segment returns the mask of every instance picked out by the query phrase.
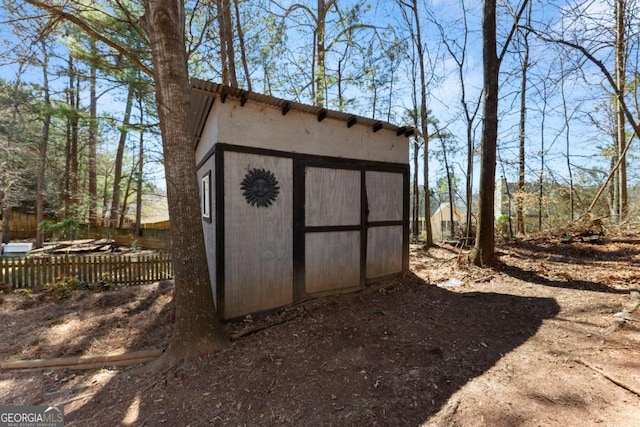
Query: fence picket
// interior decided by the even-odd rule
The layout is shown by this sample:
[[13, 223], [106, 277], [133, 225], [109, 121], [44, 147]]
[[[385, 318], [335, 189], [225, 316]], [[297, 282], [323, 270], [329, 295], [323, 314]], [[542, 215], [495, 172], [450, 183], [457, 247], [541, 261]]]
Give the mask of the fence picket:
[[112, 256], [100, 256], [78, 257], [66, 255], [60, 256], [50, 256], [38, 258], [0, 258], [0, 282], [10, 284], [14, 289], [23, 288], [35, 289], [64, 277], [71, 277], [82, 282], [99, 283], [107, 275], [111, 278], [111, 282], [124, 285], [134, 285], [148, 283], [172, 278], [171, 257], [165, 253], [130, 257], [120, 255], [116, 257]]

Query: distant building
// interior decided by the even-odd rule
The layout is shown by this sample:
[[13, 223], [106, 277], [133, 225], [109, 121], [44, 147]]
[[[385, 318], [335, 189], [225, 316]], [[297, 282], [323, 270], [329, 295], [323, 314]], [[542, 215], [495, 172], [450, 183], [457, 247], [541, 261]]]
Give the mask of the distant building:
[[[445, 240], [449, 238], [451, 228], [456, 229], [463, 226], [466, 222], [466, 208], [454, 204], [454, 214], [453, 225], [451, 222], [449, 202], [441, 202], [442, 198], [438, 199], [432, 195], [430, 198], [430, 211], [429, 215], [432, 231], [432, 236], [434, 240]], [[418, 189], [419, 203], [418, 209], [419, 217], [419, 226], [420, 234], [424, 235], [426, 223], [425, 220], [424, 189], [421, 185]], [[410, 196], [410, 215], [413, 211], [414, 197], [413, 199], [413, 192]], [[410, 230], [412, 230], [412, 221], [410, 217]]]
[[456, 230], [466, 222], [466, 212], [455, 204], [453, 207], [453, 223], [451, 220], [451, 205], [448, 203], [441, 203], [433, 212], [430, 219], [432, 230], [432, 235], [434, 240], [446, 240], [450, 238], [451, 230]]

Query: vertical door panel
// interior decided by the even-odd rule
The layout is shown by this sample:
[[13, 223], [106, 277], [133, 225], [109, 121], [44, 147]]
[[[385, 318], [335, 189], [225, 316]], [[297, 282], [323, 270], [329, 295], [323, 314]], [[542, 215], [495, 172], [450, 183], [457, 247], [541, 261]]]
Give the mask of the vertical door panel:
[[310, 167], [306, 169], [305, 184], [305, 226], [314, 226], [360, 225], [360, 172], [356, 170], [347, 170]]
[[365, 184], [368, 204], [367, 239], [366, 279], [373, 279], [401, 272], [403, 268], [403, 238], [404, 234], [403, 217], [403, 202], [404, 198], [403, 187], [404, 174], [393, 172], [365, 171]]
[[361, 219], [361, 206], [360, 202], [361, 186], [361, 171], [323, 167], [307, 167], [305, 174], [305, 227], [314, 227], [313, 232], [305, 231], [305, 292], [310, 293], [322, 293], [360, 286], [361, 256], [361, 233], [360, 229]]
[[[293, 301], [293, 159], [233, 152], [224, 152], [225, 248], [225, 318], [230, 318], [251, 312], [256, 312], [287, 305]], [[272, 204], [266, 207], [251, 205], [243, 194], [242, 182], [253, 169], [262, 169], [272, 172], [277, 181], [278, 192]]]
[[366, 171], [366, 188], [369, 212], [368, 222], [383, 221], [399, 221], [403, 219], [403, 175], [399, 173], [372, 171]]
[[333, 232], [311, 233], [306, 234], [305, 248], [306, 254], [306, 263], [305, 282], [306, 292], [315, 293], [358, 286], [360, 281], [360, 231], [349, 231], [347, 232]]

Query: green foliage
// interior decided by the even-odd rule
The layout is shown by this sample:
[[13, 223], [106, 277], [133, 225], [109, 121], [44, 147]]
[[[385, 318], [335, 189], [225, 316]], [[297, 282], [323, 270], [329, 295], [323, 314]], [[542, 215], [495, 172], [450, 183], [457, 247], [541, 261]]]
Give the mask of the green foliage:
[[58, 299], [68, 298], [74, 290], [87, 289], [87, 285], [70, 276], [59, 276], [54, 281], [43, 286], [41, 290], [43, 294], [50, 295]]
[[123, 285], [114, 283], [113, 277], [109, 273], [105, 273], [100, 280], [97, 285], [96, 290], [103, 291], [112, 291], [117, 290], [123, 288]]
[[19, 288], [21, 289], [16, 289], [11, 292], [14, 294], [24, 296], [30, 296], [34, 293], [33, 292], [31, 289], [25, 288]]
[[0, 194], [2, 194], [2, 204], [11, 207], [18, 207], [34, 198], [35, 177], [30, 166], [37, 163], [37, 152], [32, 141], [37, 140], [40, 129], [36, 124], [38, 101], [31, 86], [18, 82], [8, 82], [0, 78]]
[[53, 297], [57, 299], [61, 299], [68, 298], [73, 291], [90, 291], [107, 292], [122, 289], [123, 286], [115, 283], [111, 275], [107, 273], [103, 275], [99, 282], [95, 283], [84, 282], [70, 276], [59, 276], [52, 282], [45, 285], [40, 289], [42, 293]]
[[79, 221], [74, 218], [70, 218], [62, 221], [56, 222], [50, 222], [45, 220], [40, 223], [39, 227], [43, 232], [46, 235], [50, 236], [53, 240], [58, 240], [62, 237], [70, 239], [73, 239], [79, 227]]

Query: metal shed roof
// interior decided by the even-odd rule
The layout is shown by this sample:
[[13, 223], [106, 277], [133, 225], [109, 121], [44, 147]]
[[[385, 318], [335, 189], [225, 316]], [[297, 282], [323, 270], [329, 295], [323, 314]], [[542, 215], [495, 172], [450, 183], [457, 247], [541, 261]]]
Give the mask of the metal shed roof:
[[347, 113], [299, 103], [261, 94], [208, 81], [192, 78], [191, 83], [192, 133], [196, 146], [199, 141], [210, 111], [217, 97], [224, 103], [227, 97], [238, 99], [243, 107], [247, 101], [269, 105], [280, 109], [283, 115], [293, 110], [317, 116], [318, 121], [330, 118], [342, 121], [350, 128], [357, 123], [371, 127], [375, 133], [381, 129], [387, 129], [395, 132], [397, 136], [403, 135], [407, 138], [416, 132], [413, 127], [397, 126], [386, 122]]

